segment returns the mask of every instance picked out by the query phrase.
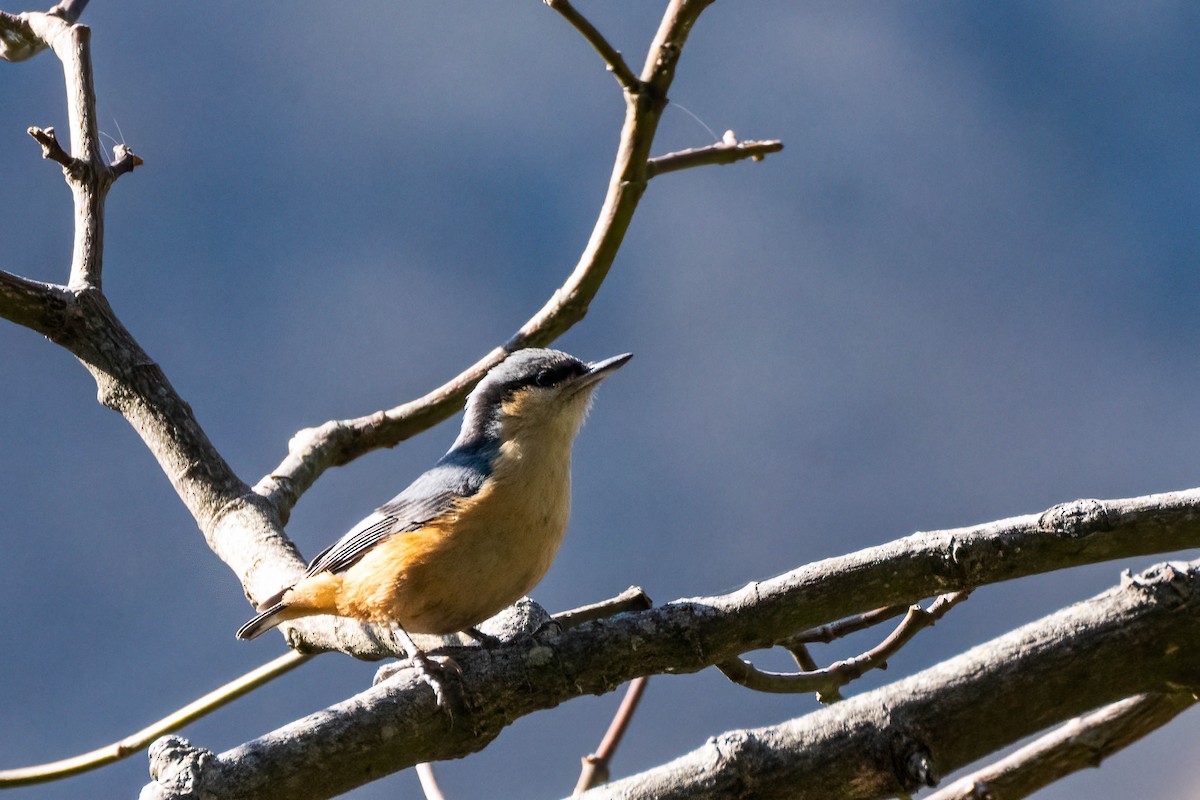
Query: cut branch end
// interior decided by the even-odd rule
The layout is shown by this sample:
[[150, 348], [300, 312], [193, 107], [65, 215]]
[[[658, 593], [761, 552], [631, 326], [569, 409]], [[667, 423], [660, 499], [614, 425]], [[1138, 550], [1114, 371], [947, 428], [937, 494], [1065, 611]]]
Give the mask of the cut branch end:
[[705, 147], [687, 149], [648, 159], [646, 170], [647, 179], [666, 173], [700, 166], [729, 164], [748, 159], [761, 162], [766, 155], [781, 151], [785, 145], [779, 140], [760, 140], [738, 141], [732, 131], [727, 131], [721, 141]]
[[58, 140], [54, 127], [41, 128], [31, 127], [26, 132], [41, 145], [44, 159], [52, 160], [67, 168], [71, 167], [73, 159], [63, 148]]

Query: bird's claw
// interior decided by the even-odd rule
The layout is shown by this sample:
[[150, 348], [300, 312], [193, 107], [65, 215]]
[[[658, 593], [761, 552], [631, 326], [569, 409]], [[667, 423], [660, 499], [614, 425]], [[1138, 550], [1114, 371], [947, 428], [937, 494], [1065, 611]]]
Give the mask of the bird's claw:
[[[422, 652], [418, 652], [411, 655], [409, 660], [411, 665], [424, 679], [434, 691], [437, 703], [440, 708], [449, 709], [450, 697], [449, 687], [443, 679], [447, 672], [447, 668]], [[461, 675], [456, 664], [453, 669]], [[453, 664], [452, 660], [448, 663]]]

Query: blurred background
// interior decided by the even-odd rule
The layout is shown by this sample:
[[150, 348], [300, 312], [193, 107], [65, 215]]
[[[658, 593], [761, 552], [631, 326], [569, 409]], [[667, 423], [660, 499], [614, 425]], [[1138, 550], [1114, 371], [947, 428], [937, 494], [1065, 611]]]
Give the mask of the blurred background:
[[[1200, 484], [1198, 259], [1200, 84], [1194, 46], [1200, 11], [1192, 2], [804, 3], [719, 1], [701, 18], [686, 49], [654, 152], [708, 144], [728, 128], [743, 138], [782, 138], [788, 149], [762, 162], [673, 173], [653, 181], [591, 314], [558, 344], [587, 360], [632, 350], [638, 357], [603, 388], [576, 448], [574, 519], [558, 561], [533, 596], [553, 612], [597, 600], [638, 583], [657, 601], [729, 590], [799, 565], [926, 530], [987, 521], [1082, 497], [1123, 497]], [[94, 0], [82, 20], [92, 27], [101, 127], [147, 161], [113, 188], [107, 209], [105, 289], [121, 318], [168, 375], [236, 471], [251, 483], [276, 465], [298, 428], [395, 405], [426, 392], [507, 338], [567, 276], [588, 236], [606, 186], [623, 111], [618, 87], [583, 40], [542, 3], [180, 3]], [[132, 429], [96, 402], [93, 381], [71, 356], [27, 330], [0, 323], [0, 642], [0, 768], [65, 757], [115, 740], [284, 651], [279, 636], [242, 644], [232, 634], [251, 610]], [[48, 55], [0, 68], [0, 267], [41, 280], [65, 281], [71, 245], [71, 199], [56, 165], [42, 161], [27, 125], [67, 127], [61, 67]], [[620, 699], [585, 698], [517, 722], [483, 753], [437, 768], [449, 797], [564, 797]], [[618, 777], [664, 762], [726, 729], [771, 724], [813, 710], [813, 699], [750, 694], [712, 672], [655, 678], [613, 767]], [[982, 589], [853, 692], [915, 671], [1109, 586], [1150, 560], [1106, 564]], [[309, 557], [429, 465], [454, 439], [458, 420], [329, 473], [299, 502], [287, 531]], [[194, 744], [221, 751], [365, 688], [376, 666], [329, 654], [182, 732]], [[1194, 796], [1200, 787], [1195, 711], [1103, 765], [1044, 791], [1044, 799]], [[579, 5], [638, 69], [665, 3], [624, 0]], [[144, 755], [93, 774], [7, 793], [14, 800], [135, 796], [147, 779]], [[357, 800], [421, 796], [408, 771], [350, 793]], [[878, 633], [814, 653], [824, 663], [871, 645]]]

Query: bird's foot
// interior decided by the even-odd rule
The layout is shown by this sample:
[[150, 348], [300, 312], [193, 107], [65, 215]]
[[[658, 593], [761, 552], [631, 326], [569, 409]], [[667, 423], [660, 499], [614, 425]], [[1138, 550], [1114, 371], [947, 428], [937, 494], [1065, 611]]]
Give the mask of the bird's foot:
[[[438, 706], [452, 714], [454, 709], [462, 706], [461, 687], [457, 680], [461, 675], [461, 668], [452, 659], [446, 658], [444, 663], [435, 660], [422, 651], [418, 650], [409, 656], [409, 663], [433, 689]], [[445, 680], [451, 672], [455, 678], [450, 681]]]
[[421, 650], [413, 655], [382, 666], [378, 669], [373, 680], [373, 685], [377, 685], [394, 677], [405, 670], [411, 668], [418, 672], [421, 678], [433, 689], [438, 706], [453, 715], [454, 711], [463, 707], [461, 692], [457, 679], [462, 674], [459, 665], [451, 659], [445, 658], [444, 663], [429, 656]]
[[[409, 634], [397, 623], [393, 623], [392, 628], [394, 634], [408, 655], [409, 663], [433, 689], [438, 706], [453, 716], [454, 708], [464, 708], [461, 687], [456, 680], [452, 684], [444, 679], [451, 669], [460, 677], [462, 669], [452, 660], [447, 658], [445, 664], [440, 663], [431, 658], [414, 642]], [[377, 674], [375, 681], [377, 683], [395, 674], [397, 670], [391, 670], [385, 675], [382, 668]]]

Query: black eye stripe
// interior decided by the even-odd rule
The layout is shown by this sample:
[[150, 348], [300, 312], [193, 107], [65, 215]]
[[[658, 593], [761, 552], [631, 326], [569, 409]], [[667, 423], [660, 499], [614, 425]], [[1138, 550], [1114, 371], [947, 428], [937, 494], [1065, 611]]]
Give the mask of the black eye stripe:
[[587, 370], [583, 364], [567, 363], [540, 370], [527, 381], [526, 385], [531, 385], [546, 388], [557, 385], [573, 377], [583, 374]]

